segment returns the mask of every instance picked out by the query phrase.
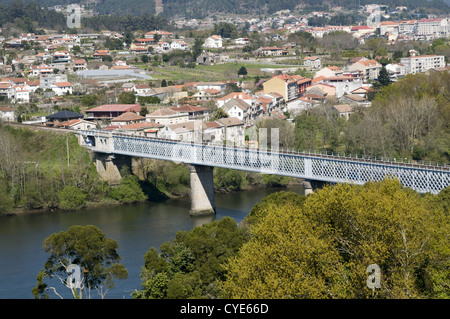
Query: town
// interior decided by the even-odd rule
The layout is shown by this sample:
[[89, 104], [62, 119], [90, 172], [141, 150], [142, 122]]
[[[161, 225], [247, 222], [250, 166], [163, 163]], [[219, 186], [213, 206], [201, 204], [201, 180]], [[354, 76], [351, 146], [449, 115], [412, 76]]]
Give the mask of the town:
[[254, 142], [249, 136], [249, 130], [254, 129], [264, 119], [278, 119], [291, 124], [297, 114], [324, 105], [341, 117], [348, 119], [349, 115], [368, 108], [382, 78], [390, 83], [410, 74], [447, 71], [450, 48], [446, 39], [450, 31], [449, 17], [436, 16], [407, 20], [393, 20], [391, 15], [408, 12], [408, 7], [399, 7], [388, 12], [379, 5], [360, 6], [358, 13], [367, 18], [365, 24], [312, 26], [310, 22], [335, 16], [340, 10], [336, 7], [333, 12], [313, 12], [303, 16], [294, 15], [287, 9], [263, 18], [226, 17], [221, 20], [174, 19], [171, 31], [161, 30], [122, 33], [110, 31], [84, 33], [74, 28], [64, 33], [48, 30], [43, 34], [15, 32], [2, 28], [0, 40], [3, 49], [0, 64], [0, 120], [27, 124], [79, 130], [98, 129], [141, 136], [190, 141], [194, 138], [194, 123], [201, 120], [202, 142], [244, 146]]

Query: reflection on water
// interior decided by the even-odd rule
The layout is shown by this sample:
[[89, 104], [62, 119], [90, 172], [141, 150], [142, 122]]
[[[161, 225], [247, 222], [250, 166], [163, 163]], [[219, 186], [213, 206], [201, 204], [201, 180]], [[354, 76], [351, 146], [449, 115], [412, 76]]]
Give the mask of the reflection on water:
[[[259, 202], [267, 195], [280, 189], [263, 189], [227, 194], [216, 194], [215, 200], [216, 206], [216, 215], [204, 217], [190, 217], [189, 212], [190, 204], [189, 199], [175, 199], [157, 203], [151, 203], [135, 206], [127, 206], [92, 208], [71, 212], [43, 213], [15, 216], [0, 217], [0, 299], [24, 299], [33, 298], [31, 290], [36, 285], [36, 276], [42, 268], [47, 257], [42, 248], [43, 241], [53, 233], [66, 230], [73, 225], [94, 225], [103, 231], [105, 235], [117, 241], [119, 245], [118, 252], [122, 258], [121, 262], [125, 265], [129, 273], [129, 279], [116, 282], [116, 287], [107, 294], [107, 298], [129, 298], [132, 291], [140, 288], [140, 275], [143, 264], [143, 258], [146, 252], [152, 247], [159, 248], [162, 243], [173, 240], [177, 231], [188, 231], [196, 226], [229, 216], [238, 222], [242, 221], [254, 205]], [[303, 190], [301, 186], [288, 189], [303, 195]], [[66, 289], [61, 287], [58, 291]]]

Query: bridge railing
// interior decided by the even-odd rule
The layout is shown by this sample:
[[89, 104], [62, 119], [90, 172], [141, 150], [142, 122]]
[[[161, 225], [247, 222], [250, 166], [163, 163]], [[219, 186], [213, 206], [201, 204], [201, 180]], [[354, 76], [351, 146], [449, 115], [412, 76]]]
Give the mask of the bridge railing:
[[104, 134], [96, 131], [83, 131], [82, 135], [105, 138], [109, 136], [108, 149], [93, 147], [93, 150], [139, 157], [145, 157], [199, 165], [221, 167], [256, 172], [266, 174], [273, 174], [338, 183], [348, 183], [363, 184], [369, 181], [377, 181], [389, 177], [398, 178], [402, 184], [423, 193], [428, 192], [437, 193], [442, 189], [448, 187], [450, 183], [450, 170], [448, 166], [432, 166], [413, 163], [405, 163], [393, 161], [382, 161], [374, 159], [323, 154], [261, 149], [256, 148], [180, 141], [157, 138], [144, 137], [127, 134], [113, 133]]

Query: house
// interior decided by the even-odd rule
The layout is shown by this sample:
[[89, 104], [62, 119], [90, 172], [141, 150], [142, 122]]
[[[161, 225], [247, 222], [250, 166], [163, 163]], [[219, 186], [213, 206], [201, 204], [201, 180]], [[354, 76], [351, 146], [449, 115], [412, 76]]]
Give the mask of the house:
[[324, 96], [328, 100], [334, 100], [336, 97], [336, 88], [335, 86], [323, 83], [318, 83], [312, 85], [306, 89], [306, 93], [317, 94]]
[[182, 86], [178, 86], [174, 85], [174, 86], [161, 87], [157, 88], [152, 88], [154, 94], [151, 95], [158, 97], [163, 103], [170, 102], [176, 102], [181, 99], [189, 97], [188, 96], [188, 92], [183, 90]]
[[261, 54], [264, 56], [281, 56], [286, 54], [288, 53], [281, 48], [277, 47], [262, 47], [261, 50]]
[[96, 50], [94, 54], [93, 55], [94, 58], [101, 59], [104, 57], [109, 55], [109, 50]]
[[189, 50], [189, 46], [188, 45], [185, 41], [181, 40], [175, 40], [170, 43], [170, 50], [180, 50], [185, 51]]
[[73, 61], [73, 65], [74, 71], [85, 70], [87, 69], [87, 63], [85, 59], [74, 59]]
[[175, 107], [171, 107], [172, 110], [179, 113], [183, 113], [183, 116], [186, 112], [188, 115], [188, 119], [191, 120], [200, 120], [204, 121], [208, 119], [209, 115], [209, 109], [204, 107], [189, 105], [182, 105]]
[[132, 112], [139, 113], [141, 109], [140, 104], [105, 104], [86, 110], [87, 119], [112, 119], [124, 113], [128, 112]]
[[96, 129], [96, 125], [92, 122], [81, 119], [74, 119], [72, 120], [60, 122], [55, 122], [54, 127], [71, 129], [76, 130], [91, 130]]
[[225, 144], [228, 144], [240, 146], [245, 146], [245, 128], [243, 122], [237, 118], [233, 117], [229, 117], [227, 118], [223, 118], [216, 121], [218, 123], [222, 126], [223, 131], [222, 135]]
[[224, 104], [233, 99], [238, 99], [243, 101], [250, 105], [254, 104], [256, 100], [256, 98], [246, 93], [242, 92], [232, 92], [223, 97], [217, 99], [216, 102], [217, 107], [219, 108], [223, 107]]
[[364, 81], [373, 80], [378, 78], [379, 71], [381, 70], [382, 66], [381, 64], [374, 60], [365, 60], [363, 61], [361, 60], [355, 63], [354, 63], [348, 67], [349, 72], [350, 71], [361, 71], [362, 73], [363, 79]]
[[340, 105], [335, 105], [333, 106], [333, 110], [337, 112], [339, 117], [344, 117], [347, 121], [349, 117], [353, 112], [354, 112], [352, 107], [348, 104], [338, 104]]
[[369, 99], [369, 95], [376, 92], [376, 90], [368, 86], [363, 86], [361, 87], [356, 89], [350, 92], [351, 95], [358, 95], [366, 99]]
[[64, 50], [60, 51], [55, 51], [53, 54], [53, 62], [56, 63], [65, 63], [70, 62], [71, 58], [70, 53], [67, 51]]
[[72, 84], [69, 82], [55, 82], [54, 84], [50, 86], [50, 87], [55, 94], [57, 96], [61, 96], [67, 94], [72, 94]]
[[248, 45], [250, 43], [249, 38], [239, 38], [234, 40], [236, 45]]
[[214, 89], [205, 89], [199, 91], [193, 95], [192, 94], [192, 98], [198, 101], [208, 101], [214, 99], [215, 99], [222, 93], [220, 90]]
[[336, 89], [336, 98], [340, 98], [341, 97], [345, 94], [347, 94], [363, 85], [362, 79], [360, 78], [348, 76], [331, 76], [333, 77], [328, 77], [321, 80], [321, 83], [323, 83], [334, 86]]
[[392, 79], [394, 80], [400, 77], [402, 77], [406, 75], [406, 67], [404, 64], [400, 63], [390, 63], [385, 66], [387, 71], [388, 71], [391, 78]]
[[157, 136], [160, 138], [183, 141], [187, 141], [191, 142], [195, 140], [194, 139], [196, 131], [201, 134], [203, 127], [202, 123], [199, 121], [185, 121], [177, 123], [165, 125], [165, 127], [159, 130]]
[[189, 121], [189, 114], [185, 112], [179, 112], [175, 111], [170, 108], [161, 108], [151, 113], [146, 115], [146, 121], [149, 122], [157, 123], [162, 124], [167, 126], [168, 125], [186, 122]]
[[53, 74], [53, 67], [49, 66], [45, 64], [42, 64], [38, 65], [32, 65], [30, 68], [30, 72], [32, 76], [44, 76]]
[[29, 103], [30, 99], [30, 91], [28, 86], [26, 85], [20, 85], [16, 86], [13, 86], [13, 95], [12, 99], [19, 103]]
[[130, 112], [126, 112], [112, 119], [111, 122], [112, 125], [116, 125], [119, 127], [124, 126], [130, 124], [144, 122], [146, 121], [146, 117], [142, 116], [131, 111]]
[[137, 123], [132, 123], [122, 126], [116, 128], [117, 131], [121, 132], [125, 132], [129, 134], [140, 136], [149, 137], [157, 137], [158, 133], [160, 129], [164, 128], [164, 125], [156, 123], [146, 122], [135, 122]]
[[7, 122], [14, 121], [15, 121], [15, 118], [14, 111], [12, 108], [8, 107], [0, 107], [0, 122], [3, 121]]
[[199, 82], [196, 84], [197, 90], [201, 90], [210, 89], [220, 90], [222, 93], [225, 89], [227, 84], [227, 82], [223, 81], [219, 81], [215, 82]]
[[3, 97], [8, 99], [12, 99], [14, 95], [13, 84], [9, 81], [4, 80], [2, 79], [0, 83], [0, 97]]
[[131, 90], [135, 92], [136, 96], [143, 96], [154, 95], [155, 93], [151, 87], [147, 84], [135, 84], [132, 88]]
[[314, 56], [310, 57], [305, 57], [303, 60], [304, 65], [313, 68], [321, 68], [321, 61], [320, 57]]
[[221, 36], [219, 35], [212, 35], [206, 39], [203, 45], [204, 47], [209, 48], [221, 48], [223, 45], [223, 40]]
[[251, 117], [251, 112], [252, 110], [251, 105], [242, 100], [237, 98], [233, 98], [225, 103], [221, 108], [221, 109], [231, 117], [232, 117], [236, 118], [245, 123], [247, 124]]

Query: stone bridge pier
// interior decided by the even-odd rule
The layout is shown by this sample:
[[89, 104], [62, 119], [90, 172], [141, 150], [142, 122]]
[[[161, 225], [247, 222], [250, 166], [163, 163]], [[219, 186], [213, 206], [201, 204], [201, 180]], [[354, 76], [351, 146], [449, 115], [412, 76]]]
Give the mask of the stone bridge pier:
[[214, 186], [213, 175], [213, 167], [208, 166], [196, 165], [189, 165], [190, 177], [190, 186], [191, 190], [190, 194], [191, 198], [191, 205], [190, 214], [194, 216], [215, 214]]
[[95, 152], [93, 154], [93, 160], [95, 164], [97, 171], [101, 178], [105, 181], [110, 185], [114, 186], [119, 184], [122, 178], [121, 173], [122, 170], [126, 165], [131, 171], [132, 167], [132, 157], [123, 155], [111, 154]]

